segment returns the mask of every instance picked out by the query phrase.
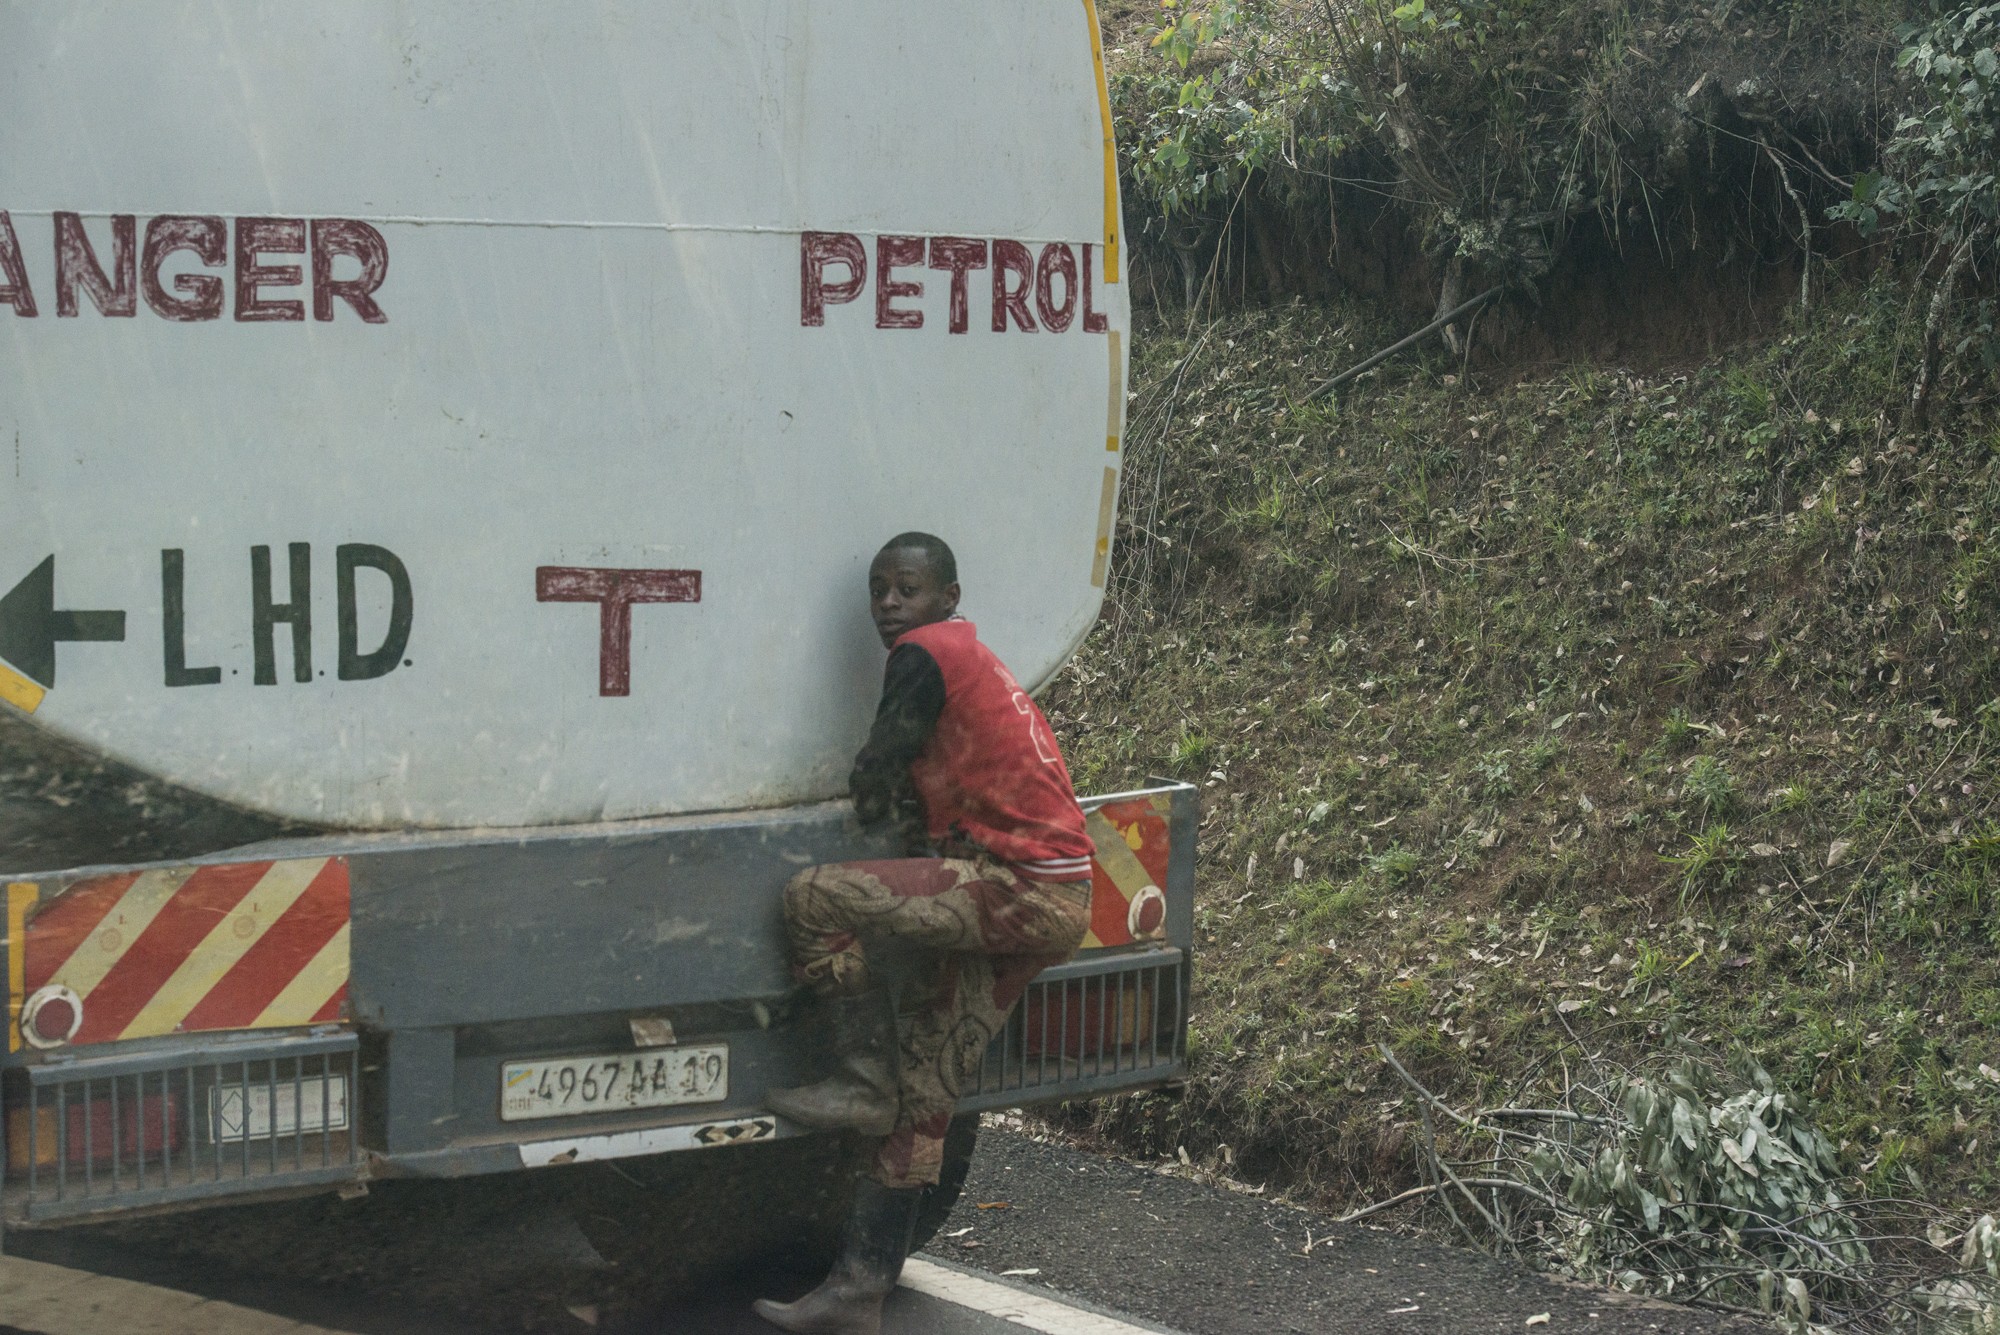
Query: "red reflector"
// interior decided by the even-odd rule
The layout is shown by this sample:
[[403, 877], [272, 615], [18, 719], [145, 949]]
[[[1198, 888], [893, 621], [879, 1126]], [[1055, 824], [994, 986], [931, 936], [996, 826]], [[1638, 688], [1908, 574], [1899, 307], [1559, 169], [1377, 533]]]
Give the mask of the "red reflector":
[[1134, 938], [1149, 938], [1158, 934], [1164, 922], [1166, 903], [1163, 895], [1156, 887], [1147, 886], [1132, 901], [1129, 912], [1129, 927]]
[[64, 997], [50, 998], [35, 1010], [29, 1022], [34, 1034], [46, 1044], [53, 1045], [65, 1042], [76, 1028], [78, 1016], [76, 1006]]

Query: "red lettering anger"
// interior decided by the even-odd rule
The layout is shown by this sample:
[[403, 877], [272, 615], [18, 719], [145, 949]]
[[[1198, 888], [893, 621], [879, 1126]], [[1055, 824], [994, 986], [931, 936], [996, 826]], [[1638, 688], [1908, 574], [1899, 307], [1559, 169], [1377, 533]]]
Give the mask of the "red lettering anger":
[[304, 320], [304, 303], [296, 300], [265, 300], [260, 294], [264, 287], [299, 287], [304, 275], [301, 265], [266, 265], [258, 263], [261, 254], [305, 254], [306, 226], [302, 219], [244, 217], [236, 220], [235, 282], [235, 319], [240, 322], [291, 322]]
[[[347, 302], [365, 323], [385, 324], [387, 317], [371, 296], [386, 280], [388, 269], [388, 247], [380, 232], [365, 222], [347, 219], [316, 219], [311, 222], [311, 247], [313, 318], [324, 323], [334, 318], [334, 298]], [[336, 279], [333, 275], [336, 259], [353, 258], [359, 265], [358, 277]]]
[[[41, 281], [53, 281], [58, 318], [82, 318], [86, 303], [102, 318], [133, 318], [142, 306], [169, 323], [200, 323], [224, 318], [226, 312], [243, 323], [291, 323], [305, 320], [304, 290], [309, 287], [313, 320], [331, 322], [342, 303], [364, 324], [384, 324], [389, 317], [378, 297], [389, 275], [389, 244], [381, 231], [366, 221], [344, 218], [228, 218], [212, 215], [159, 215], [144, 221], [143, 240], [137, 214], [92, 215], [62, 210], [16, 218], [0, 209], [0, 305], [22, 319], [38, 316], [29, 256], [53, 256]], [[309, 258], [309, 263], [273, 262], [286, 256]], [[22, 246], [23, 231], [33, 244]]]
[[38, 313], [22, 257], [17, 235], [7, 211], [0, 209], [0, 302], [12, 308], [18, 317], [33, 318]]
[[98, 260], [79, 213], [58, 211], [53, 214], [57, 317], [75, 318], [79, 312], [78, 289], [85, 291], [101, 316], [128, 319], [136, 314], [137, 299], [135, 239], [136, 227], [134, 215], [114, 215], [111, 220], [113, 243], [112, 274], [108, 277]]
[[178, 252], [192, 252], [204, 267], [221, 268], [226, 261], [227, 230], [221, 217], [160, 216], [149, 220], [140, 272], [141, 289], [148, 305], [159, 317], [175, 322], [195, 322], [219, 319], [224, 306], [224, 281], [212, 275], [177, 273], [172, 280], [175, 296], [162, 285], [162, 270], [168, 258]]

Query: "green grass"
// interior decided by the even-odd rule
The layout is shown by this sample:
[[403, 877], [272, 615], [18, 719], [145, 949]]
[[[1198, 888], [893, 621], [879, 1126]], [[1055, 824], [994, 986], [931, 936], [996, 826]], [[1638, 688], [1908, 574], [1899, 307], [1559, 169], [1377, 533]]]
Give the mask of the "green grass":
[[1612, 1057], [1640, 1055], [1671, 1033], [1757, 1059], [1811, 1105], [1851, 1170], [1872, 1185], [1972, 1205], [1999, 1188], [2000, 1084], [1979, 1073], [2000, 1057], [2000, 473], [1990, 404], [1946, 402], [1930, 435], [1904, 440], [1876, 410], [1908, 343], [1900, 291], [1888, 283], [1823, 289], [1814, 315], [1707, 364], [1648, 374], [1587, 365], [1483, 387], [1452, 384], [1422, 356], [1393, 365], [1332, 409], [1287, 409], [1377, 318], [1362, 304], [1242, 311], [1184, 339], [1178, 327], [1139, 330], [1119, 562], [1103, 623], [1044, 699], [1079, 774], [1106, 786], [1173, 772], [1202, 788], [1193, 1074], [1187, 1091], [1102, 1105], [1098, 1123], [1137, 1150], [1232, 1148], [1238, 1169], [1338, 1199], [1409, 1185], [1410, 1110], [1373, 1048], [1388, 1041], [1417, 1075], [1455, 1103], [1551, 1097], [1570, 1042], [1555, 1003], [1585, 1001], [1562, 1020]]

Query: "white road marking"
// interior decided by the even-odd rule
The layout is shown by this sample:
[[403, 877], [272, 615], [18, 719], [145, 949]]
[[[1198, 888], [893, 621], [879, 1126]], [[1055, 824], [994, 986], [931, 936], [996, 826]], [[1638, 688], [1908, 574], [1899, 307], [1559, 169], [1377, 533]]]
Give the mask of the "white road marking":
[[1158, 1335], [1156, 1330], [1067, 1305], [1051, 1296], [1030, 1292], [913, 1256], [905, 1262], [900, 1285], [924, 1295], [1002, 1319], [1010, 1323], [1049, 1335]]

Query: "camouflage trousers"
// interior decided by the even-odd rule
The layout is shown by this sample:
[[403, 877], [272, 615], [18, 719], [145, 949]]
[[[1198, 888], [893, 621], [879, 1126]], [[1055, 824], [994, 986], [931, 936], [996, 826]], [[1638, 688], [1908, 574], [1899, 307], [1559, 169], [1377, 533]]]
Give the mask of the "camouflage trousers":
[[925, 947], [925, 968], [914, 995], [903, 998], [900, 1111], [894, 1129], [878, 1149], [871, 1175], [890, 1188], [935, 1184], [940, 1176], [945, 1132], [962, 1088], [977, 1073], [987, 1048], [1037, 972], [1073, 956], [1089, 924], [1090, 882], [1044, 883], [1025, 879], [994, 858], [922, 858], [822, 864], [793, 877], [785, 891], [785, 914], [797, 976], [821, 995], [853, 995], [873, 987], [864, 938], [892, 938]]

